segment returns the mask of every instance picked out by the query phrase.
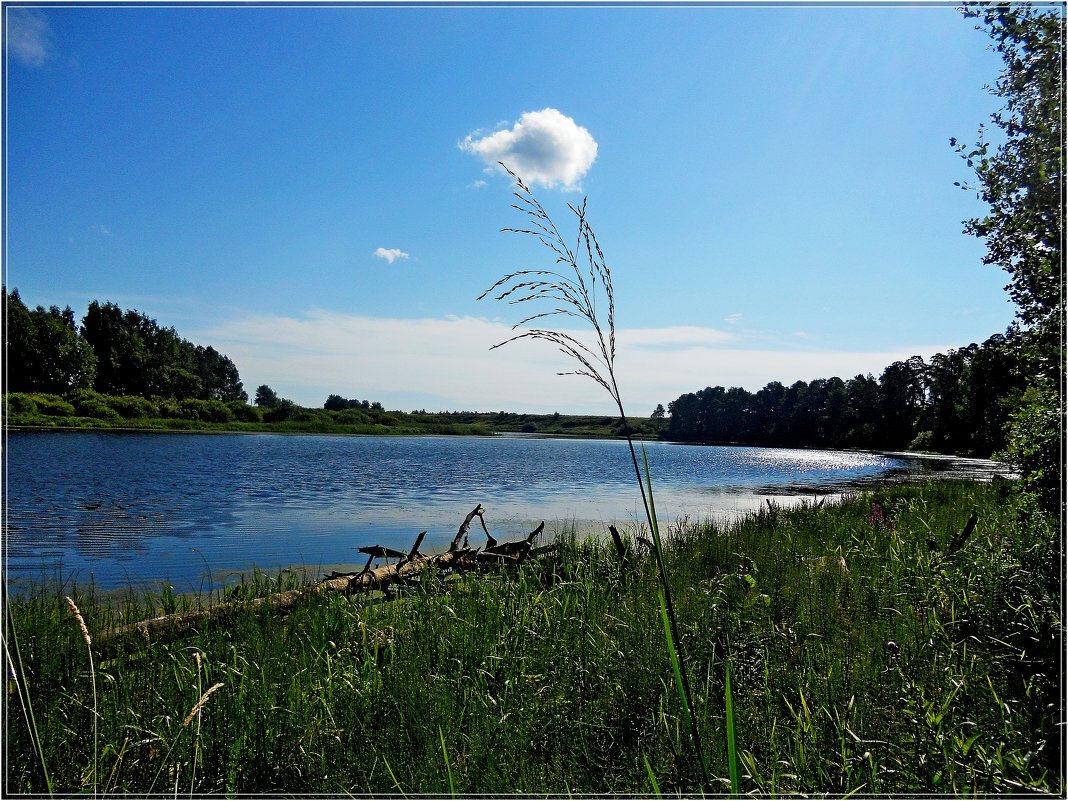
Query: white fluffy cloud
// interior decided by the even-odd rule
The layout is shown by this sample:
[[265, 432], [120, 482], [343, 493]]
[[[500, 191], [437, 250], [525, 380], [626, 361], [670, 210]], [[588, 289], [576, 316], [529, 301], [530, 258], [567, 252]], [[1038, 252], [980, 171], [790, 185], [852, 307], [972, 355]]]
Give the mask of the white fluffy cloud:
[[596, 158], [598, 146], [591, 133], [555, 108], [523, 113], [511, 129], [503, 129], [481, 137], [478, 132], [468, 135], [459, 145], [462, 150], [477, 155], [490, 167], [496, 167], [498, 162], [502, 162], [529, 184], [550, 187], [560, 185], [566, 189], [576, 189]]
[[[555, 375], [576, 365], [544, 342], [520, 341], [492, 351], [490, 347], [516, 334], [507, 323], [471, 317], [404, 319], [357, 316], [315, 311], [296, 317], [261, 316], [232, 321], [194, 334], [194, 341], [209, 341], [238, 365], [246, 387], [267, 383], [281, 395], [304, 405], [318, 406], [332, 393], [381, 401], [387, 408], [445, 410], [506, 410], [523, 412], [613, 414], [613, 404], [605, 391], [588, 378]], [[896, 351], [863, 352], [757, 348], [712, 328], [669, 327], [654, 329], [622, 329], [617, 334], [617, 378], [629, 414], [650, 414], [655, 406], [711, 385], [740, 386], [755, 392], [772, 380], [784, 383], [836, 376], [846, 379], [869, 372], [878, 375], [889, 364], [918, 354], [926, 358], [948, 349], [945, 345], [918, 346]], [[352, 345], [373, 342], [373, 349]]]
[[396, 248], [388, 249], [380, 247], [376, 249], [372, 255], [375, 257], [384, 259], [391, 264], [398, 259], [405, 259], [409, 258], [409, 254]]
[[27, 9], [16, 8], [10, 10], [8, 17], [6, 46], [9, 54], [17, 61], [25, 66], [36, 68], [42, 67], [51, 55], [52, 47], [51, 40], [52, 36], [50, 27], [46, 17], [38, 12]]

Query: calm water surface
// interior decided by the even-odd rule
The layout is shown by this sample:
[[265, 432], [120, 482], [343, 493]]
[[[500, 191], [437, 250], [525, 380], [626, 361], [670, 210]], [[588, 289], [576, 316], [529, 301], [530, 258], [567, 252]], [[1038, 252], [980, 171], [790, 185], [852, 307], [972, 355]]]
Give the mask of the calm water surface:
[[[520, 438], [358, 437], [62, 432], [10, 432], [7, 442], [5, 488], [4, 551], [7, 581], [16, 587], [27, 580], [92, 580], [103, 590], [161, 580], [183, 592], [206, 589], [253, 565], [266, 570], [302, 565], [315, 575], [328, 566], [361, 564], [358, 546], [377, 544], [406, 550], [420, 531], [428, 530], [422, 551], [445, 549], [468, 511], [482, 502], [491, 532], [502, 540], [522, 536], [544, 519], [548, 536], [573, 524], [592, 533], [603, 533], [608, 522], [635, 524], [643, 517], [625, 441]], [[918, 469], [903, 458], [863, 453], [646, 443], [660, 519], [717, 517], [745, 512], [773, 495], [779, 500], [830, 493]]]

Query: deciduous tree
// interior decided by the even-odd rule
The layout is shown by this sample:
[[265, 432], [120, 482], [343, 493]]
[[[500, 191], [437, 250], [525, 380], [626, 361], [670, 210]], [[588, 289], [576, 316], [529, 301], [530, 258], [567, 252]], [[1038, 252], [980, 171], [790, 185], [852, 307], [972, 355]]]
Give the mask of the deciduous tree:
[[260, 385], [257, 389], [255, 395], [255, 405], [260, 407], [271, 408], [278, 406], [280, 400], [276, 392], [267, 385]]
[[15, 289], [9, 295], [5, 288], [3, 292], [6, 339], [6, 375], [5, 392], [40, 392], [61, 394], [73, 389], [92, 387], [96, 371], [96, 357], [86, 341], [78, 333], [73, 311], [68, 307], [62, 310], [55, 306], [46, 309], [39, 305], [33, 311], [27, 308]]
[[1065, 9], [1063, 5], [999, 4], [966, 6], [965, 13], [989, 33], [1004, 62], [1004, 69], [991, 90], [1005, 105], [991, 117], [1005, 141], [992, 147], [981, 127], [977, 145], [969, 146], [950, 140], [977, 177], [976, 193], [989, 206], [988, 214], [965, 222], [965, 231], [985, 241], [987, 252], [983, 261], [1009, 272], [1008, 293], [1017, 306], [1017, 326], [1033, 379], [1025, 401], [1015, 412], [1007, 452], [1033, 483], [1048, 509], [1056, 505], [1063, 483], [1064, 425], [1063, 389], [1064, 351], [1064, 179]]

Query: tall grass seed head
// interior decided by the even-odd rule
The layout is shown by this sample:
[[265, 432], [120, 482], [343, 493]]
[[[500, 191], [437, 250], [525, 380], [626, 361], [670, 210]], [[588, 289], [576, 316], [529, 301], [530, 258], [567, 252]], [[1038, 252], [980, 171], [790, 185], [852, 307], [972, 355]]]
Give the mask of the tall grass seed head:
[[82, 635], [87, 647], [91, 647], [91, 637], [85, 621], [79, 609], [71, 597], [67, 596], [65, 599], [68, 606], [79, 625]]

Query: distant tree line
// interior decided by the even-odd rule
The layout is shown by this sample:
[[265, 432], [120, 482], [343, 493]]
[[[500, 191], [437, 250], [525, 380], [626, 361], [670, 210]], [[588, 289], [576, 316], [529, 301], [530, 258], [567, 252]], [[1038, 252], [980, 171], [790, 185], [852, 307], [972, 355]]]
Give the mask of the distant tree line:
[[91, 390], [105, 395], [191, 399], [226, 402], [248, 400], [235, 364], [213, 348], [196, 345], [180, 337], [174, 328], [160, 326], [156, 321], [135, 310], [124, 311], [114, 303], [91, 302], [79, 326], [70, 307], [61, 310], [56, 306], [27, 308], [16, 289], [9, 293], [2, 289], [6, 337], [5, 392], [40, 392], [60, 395], [75, 390]]
[[333, 411], [342, 411], [348, 409], [358, 409], [383, 411], [383, 405], [379, 402], [372, 402], [368, 400], [346, 399], [339, 395], [335, 394], [330, 394], [324, 404], [324, 408]]
[[1006, 447], [1005, 425], [1026, 384], [1018, 348], [1006, 336], [996, 335], [984, 342], [933, 356], [928, 364], [919, 355], [887, 366], [877, 381], [872, 375], [859, 375], [845, 381], [837, 377], [796, 382], [789, 386], [773, 381], [754, 394], [740, 387], [713, 387], [683, 395], [668, 405], [670, 416], [665, 436], [680, 441], [723, 442], [796, 447], [908, 449], [987, 456]]

